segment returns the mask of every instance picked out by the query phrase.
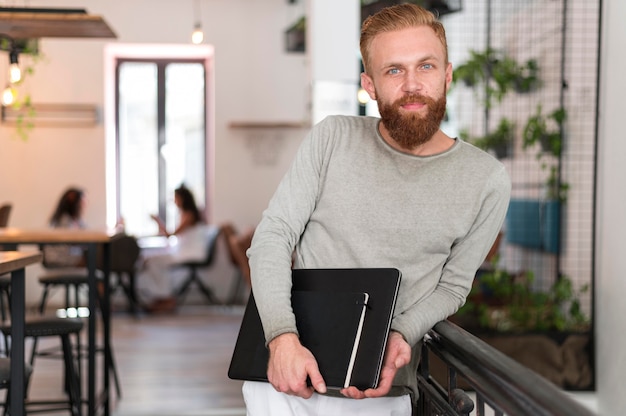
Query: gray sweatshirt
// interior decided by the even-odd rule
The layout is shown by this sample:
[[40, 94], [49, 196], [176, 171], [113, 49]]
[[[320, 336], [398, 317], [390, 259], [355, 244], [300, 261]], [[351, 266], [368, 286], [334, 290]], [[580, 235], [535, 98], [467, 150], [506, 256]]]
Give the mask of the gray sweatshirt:
[[[303, 142], [291, 167], [280, 183], [257, 228], [249, 252], [253, 291], [268, 342], [280, 334], [297, 331], [290, 304], [291, 268], [312, 268], [395, 267], [403, 273], [391, 329], [401, 333], [412, 346], [416, 346], [429, 329], [455, 312], [464, 304], [477, 269], [482, 263], [503, 223], [510, 196], [510, 179], [503, 165], [490, 155], [459, 139], [449, 150], [436, 155], [421, 157], [399, 152], [388, 145], [378, 131], [378, 117], [332, 116], [315, 125]], [[396, 375], [394, 384], [414, 392], [416, 361]]]

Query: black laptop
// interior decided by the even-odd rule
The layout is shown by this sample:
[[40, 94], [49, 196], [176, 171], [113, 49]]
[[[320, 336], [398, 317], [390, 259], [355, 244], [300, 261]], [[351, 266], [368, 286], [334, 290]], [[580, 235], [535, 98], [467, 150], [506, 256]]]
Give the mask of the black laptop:
[[[351, 385], [363, 390], [377, 386], [402, 274], [395, 268], [362, 268], [358, 269], [298, 269], [293, 271], [292, 305], [303, 345], [310, 349], [318, 361], [321, 372], [329, 388], [341, 388]], [[263, 330], [254, 298], [250, 294], [228, 372], [230, 379], [261, 381], [267, 381], [267, 368], [268, 356]]]

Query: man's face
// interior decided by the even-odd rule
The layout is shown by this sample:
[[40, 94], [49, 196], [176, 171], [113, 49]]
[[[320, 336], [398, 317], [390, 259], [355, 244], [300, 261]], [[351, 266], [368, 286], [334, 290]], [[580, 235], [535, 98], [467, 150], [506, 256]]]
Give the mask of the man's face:
[[379, 34], [372, 42], [370, 52], [370, 73], [361, 75], [362, 86], [368, 91], [371, 98], [377, 100], [383, 126], [394, 141], [404, 149], [411, 150], [429, 141], [437, 131], [445, 113], [446, 95], [452, 79], [452, 66], [445, 62], [445, 55], [442, 44], [429, 26], [417, 27]]

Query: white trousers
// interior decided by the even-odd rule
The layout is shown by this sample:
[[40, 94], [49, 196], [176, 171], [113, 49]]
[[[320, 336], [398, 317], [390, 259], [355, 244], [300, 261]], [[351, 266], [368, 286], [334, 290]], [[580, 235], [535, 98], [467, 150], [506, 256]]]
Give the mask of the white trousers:
[[352, 415], [359, 416], [411, 416], [412, 412], [410, 396], [371, 398], [357, 400], [345, 398], [331, 397], [314, 393], [311, 398], [306, 399], [277, 392], [269, 383], [245, 381], [242, 390], [247, 411], [247, 416], [348, 416]]
[[138, 291], [143, 301], [148, 302], [161, 298], [171, 297], [173, 293], [172, 271], [169, 267], [175, 262], [175, 258], [172, 254], [164, 253], [147, 257], [145, 261], [145, 268], [138, 273], [137, 280]]

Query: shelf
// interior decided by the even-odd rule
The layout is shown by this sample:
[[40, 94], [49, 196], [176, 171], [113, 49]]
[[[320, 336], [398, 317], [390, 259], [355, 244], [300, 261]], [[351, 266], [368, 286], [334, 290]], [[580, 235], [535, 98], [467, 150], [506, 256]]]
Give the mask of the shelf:
[[0, 7], [0, 33], [15, 39], [53, 37], [60, 38], [116, 38], [115, 34], [102, 17], [88, 14], [84, 9], [52, 9], [20, 8]]
[[99, 121], [98, 109], [95, 105], [85, 104], [32, 104], [32, 107], [23, 107], [19, 109], [11, 107], [2, 107], [0, 118], [3, 124], [15, 126], [23, 120], [27, 120], [36, 126], [47, 127], [91, 127], [97, 125]]
[[278, 122], [280, 121], [273, 122], [251, 121], [237, 121], [229, 123], [229, 129], [265, 129], [269, 130], [274, 129], [296, 129], [309, 128], [310, 124], [307, 122]]

